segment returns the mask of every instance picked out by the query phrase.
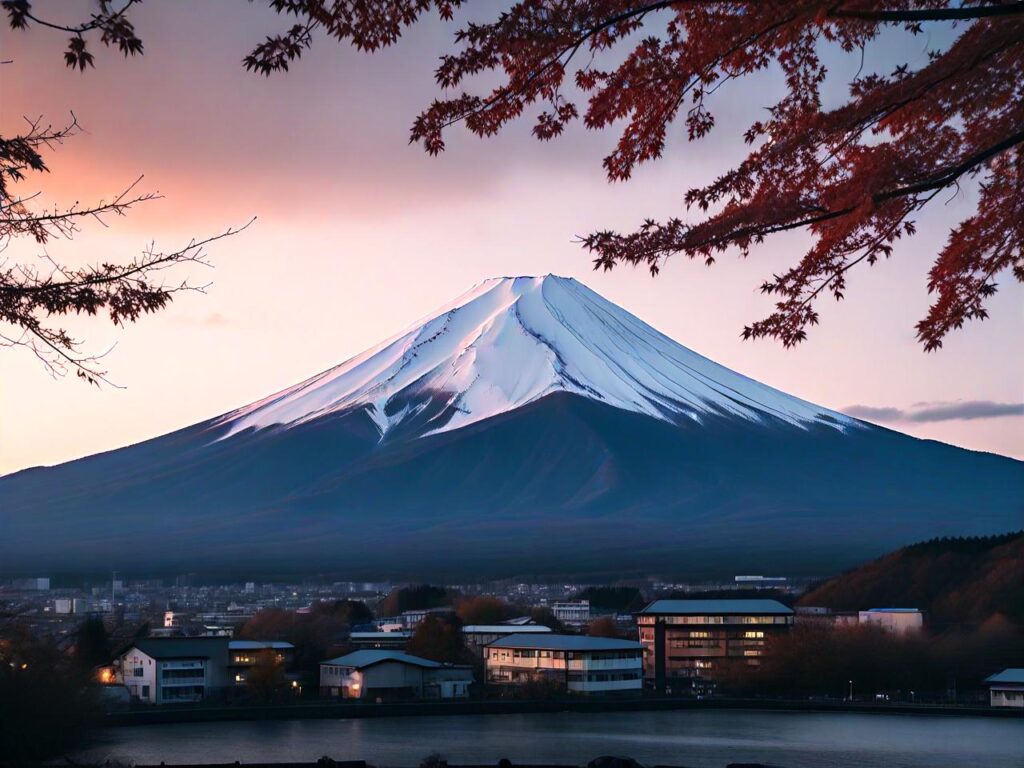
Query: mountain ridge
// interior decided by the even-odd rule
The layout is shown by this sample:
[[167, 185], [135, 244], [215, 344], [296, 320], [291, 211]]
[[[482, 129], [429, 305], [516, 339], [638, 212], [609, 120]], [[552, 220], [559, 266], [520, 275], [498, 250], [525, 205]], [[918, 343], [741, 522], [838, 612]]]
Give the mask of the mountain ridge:
[[913, 541], [938, 535], [986, 535], [1017, 528], [1024, 511], [1024, 462], [920, 440], [825, 409], [758, 383], [685, 348], [576, 282], [553, 277], [486, 281], [435, 315], [334, 368], [239, 409], [140, 443], [48, 468], [34, 468], [0, 478], [0, 569], [102, 570], [294, 572], [296, 567], [368, 577], [625, 575], [708, 576], [759, 570], [820, 577]]

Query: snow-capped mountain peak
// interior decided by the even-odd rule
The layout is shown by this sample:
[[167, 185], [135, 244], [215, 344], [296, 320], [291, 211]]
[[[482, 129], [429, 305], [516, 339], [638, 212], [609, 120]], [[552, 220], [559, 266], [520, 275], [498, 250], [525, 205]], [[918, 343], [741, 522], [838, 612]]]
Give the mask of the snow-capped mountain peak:
[[573, 393], [625, 410], [672, 422], [691, 420], [699, 422], [711, 414], [767, 423], [777, 419], [802, 428], [819, 423], [842, 430], [860, 423], [855, 420], [791, 396], [736, 373], [680, 345], [573, 279], [549, 275], [541, 277], [502, 277], [484, 281], [426, 319], [360, 355], [288, 389], [223, 416], [217, 423], [229, 427], [223, 437], [248, 429], [297, 424], [362, 407], [374, 419], [383, 437], [409, 419], [418, 418], [422, 435], [452, 430], [513, 410], [555, 392]]

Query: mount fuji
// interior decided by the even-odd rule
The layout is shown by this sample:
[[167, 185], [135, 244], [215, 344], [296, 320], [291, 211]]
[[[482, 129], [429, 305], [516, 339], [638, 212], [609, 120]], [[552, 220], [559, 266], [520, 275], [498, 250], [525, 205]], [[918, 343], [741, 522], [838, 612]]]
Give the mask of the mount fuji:
[[354, 577], [441, 578], [579, 575], [724, 575], [746, 570], [768, 570], [800, 575], [831, 572], [905, 543], [937, 536], [990, 534], [1020, 528], [1024, 517], [1024, 463], [909, 437], [806, 402], [738, 374], [682, 346], [574, 280], [548, 276], [489, 279], [392, 339], [297, 385], [211, 420], [139, 444], [48, 468], [34, 468], [0, 478], [0, 570], [65, 571], [269, 573], [325, 571]]

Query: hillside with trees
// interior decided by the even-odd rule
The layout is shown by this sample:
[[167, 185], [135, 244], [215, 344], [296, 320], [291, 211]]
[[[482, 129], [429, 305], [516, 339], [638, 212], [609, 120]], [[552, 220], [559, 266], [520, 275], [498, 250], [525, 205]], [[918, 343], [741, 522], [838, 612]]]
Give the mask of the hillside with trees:
[[1024, 531], [999, 536], [967, 538], [941, 538], [907, 546], [811, 588], [797, 603], [801, 606], [822, 606], [837, 610], [860, 610], [875, 607], [916, 607], [926, 612], [928, 625], [934, 630], [958, 624], [980, 625], [996, 617], [1024, 625]]

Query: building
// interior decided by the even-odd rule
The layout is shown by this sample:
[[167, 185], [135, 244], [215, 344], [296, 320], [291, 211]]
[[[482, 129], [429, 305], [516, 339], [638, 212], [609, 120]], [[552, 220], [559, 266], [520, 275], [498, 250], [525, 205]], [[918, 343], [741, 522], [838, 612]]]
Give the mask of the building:
[[230, 683], [227, 678], [228, 656], [228, 642], [226, 638], [149, 638], [136, 641], [118, 656], [117, 665], [120, 669], [122, 682], [133, 698], [153, 704], [190, 703], [201, 701], [224, 691]]
[[1024, 708], [1024, 668], [1008, 668], [987, 678], [984, 682], [989, 687], [990, 695], [990, 706], [995, 707]]
[[36, 577], [17, 580], [12, 583], [12, 589], [26, 591], [50, 591], [50, 577]]
[[412, 634], [410, 631], [352, 631], [349, 637], [349, 644], [355, 649], [371, 649], [404, 650]]
[[473, 680], [472, 668], [468, 666], [445, 664], [392, 650], [366, 650], [356, 651], [320, 664], [320, 690], [322, 696], [369, 700], [386, 699], [446, 699], [467, 697]]
[[291, 643], [276, 641], [238, 640], [228, 640], [228, 672], [233, 685], [242, 686], [246, 684], [249, 671], [260, 663], [270, 663], [280, 665], [283, 671], [290, 668], [294, 659], [294, 647]]
[[923, 615], [917, 608], [873, 608], [866, 611], [860, 611], [858, 615], [858, 624], [863, 625], [876, 625], [899, 636], [920, 632], [923, 627]]
[[711, 688], [715, 669], [731, 660], [740, 660], [752, 666], [758, 664], [771, 637], [789, 631], [794, 621], [794, 611], [777, 601], [768, 599], [713, 599], [673, 600], [655, 600], [636, 615], [640, 641], [644, 648], [644, 682], [662, 692], [674, 693]]
[[491, 625], [467, 625], [463, 627], [462, 631], [467, 647], [478, 656], [483, 657], [484, 653], [484, 647], [498, 639], [514, 634], [542, 634], [551, 633], [551, 629], [547, 626], [536, 624], [495, 624]]
[[54, 600], [54, 609], [55, 613], [64, 615], [67, 614], [71, 614], [73, 609], [73, 601], [69, 598], [58, 598]]
[[403, 629], [413, 629], [429, 615], [435, 615], [441, 617], [453, 616], [456, 610], [450, 606], [440, 606], [440, 607], [421, 609], [415, 609], [403, 612], [395, 621], [401, 625]]
[[510, 634], [485, 646], [484, 653], [487, 683], [499, 685], [515, 685], [534, 680], [549, 680], [561, 686], [569, 693], [596, 694], [638, 692], [642, 689], [642, 645], [636, 641], [550, 633]]
[[588, 623], [591, 618], [591, 610], [589, 600], [581, 600], [577, 601], [563, 601], [555, 602], [552, 606], [552, 612], [555, 618], [563, 624], [581, 626]]

